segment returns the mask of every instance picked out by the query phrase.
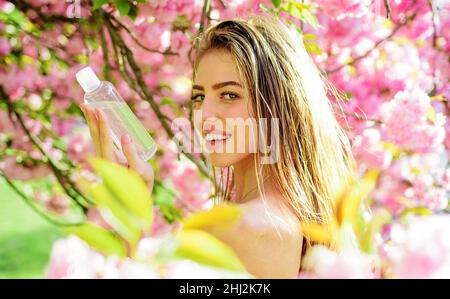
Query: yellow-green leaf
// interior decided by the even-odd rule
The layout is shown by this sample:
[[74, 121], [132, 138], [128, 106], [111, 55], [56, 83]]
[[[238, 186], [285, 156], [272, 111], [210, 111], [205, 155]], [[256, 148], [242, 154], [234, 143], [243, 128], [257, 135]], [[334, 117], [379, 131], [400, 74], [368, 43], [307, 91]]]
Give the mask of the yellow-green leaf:
[[331, 228], [321, 224], [313, 222], [305, 222], [301, 224], [301, 229], [304, 236], [312, 241], [325, 244], [332, 244], [333, 241], [332, 230]]
[[275, 7], [279, 7], [281, 3], [281, 0], [272, 0], [272, 2]]
[[87, 222], [81, 225], [77, 226], [66, 227], [66, 231], [69, 233], [74, 234], [94, 248], [106, 255], [116, 255], [123, 258], [126, 254], [126, 248], [124, 242], [119, 239], [111, 232], [91, 222]]
[[115, 163], [101, 159], [91, 157], [89, 160], [95, 170], [101, 177], [105, 185], [110, 192], [114, 196], [134, 215], [143, 221], [143, 226], [150, 226], [152, 221], [153, 211], [152, 203], [150, 193], [147, 186], [141, 177], [134, 171]]
[[384, 149], [392, 153], [393, 157], [394, 157], [398, 156], [401, 151], [401, 149], [397, 146], [394, 144], [390, 142], [382, 142]]
[[439, 94], [440, 95], [436, 95], [430, 98], [432, 100], [440, 101], [444, 101], [445, 99], [445, 97], [443, 95]]
[[360, 181], [350, 186], [343, 199], [340, 200], [340, 204], [337, 210], [337, 215], [339, 223], [347, 222], [354, 223], [355, 219], [360, 207], [361, 201], [365, 199], [374, 188], [379, 174], [379, 170], [369, 170]]
[[305, 42], [304, 44], [307, 51], [314, 54], [319, 55], [322, 53], [322, 52], [318, 44], [317, 43], [309, 42]]
[[116, 7], [119, 11], [121, 17], [126, 16], [129, 12], [131, 8], [131, 3], [126, 0], [114, 0], [114, 3]]
[[317, 39], [316, 35], [310, 33], [307, 33], [303, 34], [303, 39], [306, 40], [315, 40]]
[[367, 225], [365, 232], [360, 239], [361, 249], [366, 252], [371, 254], [375, 252], [374, 241], [374, 236], [384, 225], [390, 221], [392, 217], [388, 211], [384, 210], [379, 210], [373, 217]]
[[198, 212], [191, 215], [183, 221], [183, 226], [187, 229], [201, 229], [209, 227], [219, 227], [226, 228], [235, 223], [243, 213], [243, 209], [231, 204], [222, 204], [214, 207], [211, 210]]
[[428, 120], [429, 120], [434, 123], [436, 123], [436, 113], [433, 107], [430, 105], [427, 110], [427, 116]]
[[142, 221], [140, 221], [123, 206], [108, 190], [103, 184], [89, 182], [82, 178], [76, 182], [95, 203], [105, 221], [117, 232], [134, 246], [136, 245], [141, 236], [141, 231], [147, 228], [142, 226]]
[[243, 265], [232, 249], [218, 239], [202, 230], [186, 229], [181, 231], [178, 237], [179, 245], [175, 251], [175, 255], [184, 258], [190, 259], [196, 262], [210, 266], [222, 268], [233, 271], [240, 272], [246, 271]]

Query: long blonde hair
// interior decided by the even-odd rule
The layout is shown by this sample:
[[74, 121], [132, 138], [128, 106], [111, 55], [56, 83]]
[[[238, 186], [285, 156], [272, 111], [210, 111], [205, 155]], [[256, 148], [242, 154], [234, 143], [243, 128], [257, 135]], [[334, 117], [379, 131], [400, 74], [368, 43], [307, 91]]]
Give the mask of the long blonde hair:
[[[336, 119], [330, 102], [327, 96], [328, 84], [306, 51], [300, 36], [281, 22], [270, 17], [255, 16], [248, 19], [235, 19], [222, 21], [207, 29], [201, 37], [194, 70], [194, 78], [197, 65], [203, 54], [212, 49], [224, 49], [229, 51], [234, 59], [239, 73], [245, 84], [256, 118], [279, 118], [279, 150], [278, 161], [273, 164], [254, 163], [260, 195], [264, 196], [262, 177], [264, 173], [274, 179], [287, 204], [291, 207], [300, 221], [310, 221], [325, 223], [333, 211], [333, 200], [338, 190], [349, 182], [354, 169], [354, 162], [351, 152], [348, 138]], [[221, 192], [224, 201], [228, 199], [230, 185], [228, 179], [222, 184], [226, 190]], [[260, 153], [256, 152], [255, 161], [260, 161]], [[230, 168], [226, 174], [230, 178]]]

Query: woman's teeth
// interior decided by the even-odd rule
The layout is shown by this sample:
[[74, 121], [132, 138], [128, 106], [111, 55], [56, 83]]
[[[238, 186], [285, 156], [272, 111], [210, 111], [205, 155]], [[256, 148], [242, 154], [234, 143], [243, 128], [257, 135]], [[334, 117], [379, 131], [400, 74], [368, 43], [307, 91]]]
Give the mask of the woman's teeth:
[[210, 133], [206, 134], [205, 139], [207, 141], [220, 141], [228, 139], [232, 136], [230, 135], [225, 135], [227, 136], [217, 134], [213, 134]]

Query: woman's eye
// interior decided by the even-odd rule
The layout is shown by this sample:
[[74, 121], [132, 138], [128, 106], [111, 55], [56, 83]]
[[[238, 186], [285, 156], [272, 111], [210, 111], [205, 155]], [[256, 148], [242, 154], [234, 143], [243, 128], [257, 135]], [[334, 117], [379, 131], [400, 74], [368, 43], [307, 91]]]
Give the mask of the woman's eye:
[[224, 99], [229, 100], [234, 100], [240, 97], [237, 94], [229, 92], [225, 92], [227, 93], [222, 93], [221, 95]]
[[196, 102], [200, 102], [204, 100], [204, 95], [198, 94], [200, 95], [193, 95], [191, 98], [192, 101]]

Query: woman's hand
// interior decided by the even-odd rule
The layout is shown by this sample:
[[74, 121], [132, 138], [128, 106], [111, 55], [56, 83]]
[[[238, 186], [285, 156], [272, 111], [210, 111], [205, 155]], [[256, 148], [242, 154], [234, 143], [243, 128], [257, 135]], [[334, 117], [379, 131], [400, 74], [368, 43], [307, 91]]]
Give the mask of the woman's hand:
[[154, 175], [152, 166], [139, 158], [137, 151], [133, 142], [128, 134], [121, 135], [121, 142], [122, 150], [124, 155], [122, 156], [116, 152], [114, 146], [110, 131], [109, 123], [104, 113], [99, 109], [90, 107], [82, 102], [80, 107], [87, 121], [94, 144], [96, 155], [104, 159], [121, 164], [137, 172], [143, 179], [149, 187], [150, 192], [152, 192], [154, 179]]

